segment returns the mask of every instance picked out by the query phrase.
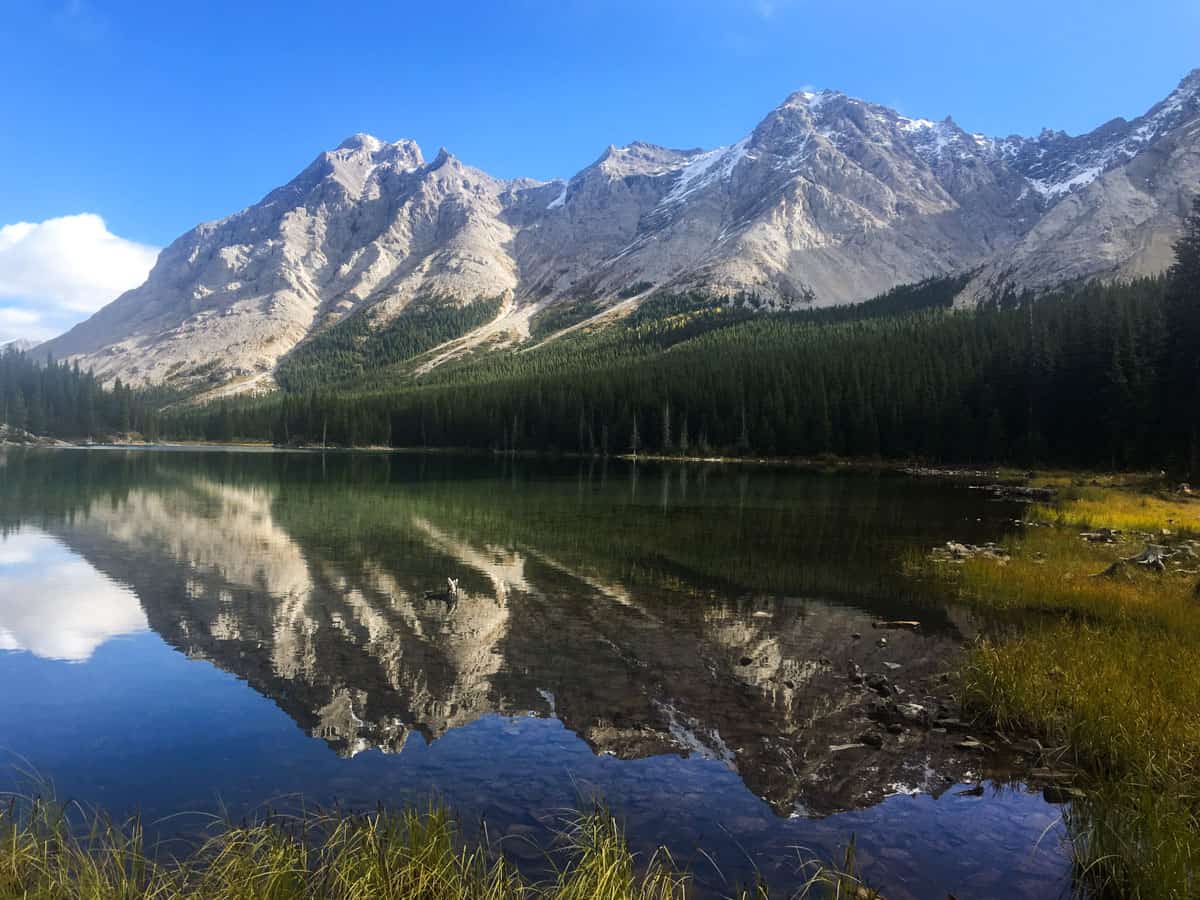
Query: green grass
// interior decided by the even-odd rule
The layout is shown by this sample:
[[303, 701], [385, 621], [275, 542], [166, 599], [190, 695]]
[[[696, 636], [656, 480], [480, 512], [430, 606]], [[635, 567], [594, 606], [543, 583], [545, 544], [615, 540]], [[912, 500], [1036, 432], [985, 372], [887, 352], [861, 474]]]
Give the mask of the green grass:
[[1073, 805], [1067, 816], [1080, 877], [1102, 895], [1142, 898], [1182, 898], [1200, 895], [1200, 640], [1200, 604], [1194, 594], [1196, 561], [1186, 558], [1158, 574], [1127, 563], [1114, 578], [1100, 575], [1117, 559], [1134, 555], [1146, 541], [1130, 535], [1120, 544], [1089, 543], [1079, 537], [1079, 529], [1105, 527], [1156, 532], [1166, 526], [1177, 532], [1195, 507], [1189, 502], [1120, 487], [1091, 486], [1067, 493], [1056, 505], [1036, 510], [1033, 516], [1058, 523], [1058, 527], [1032, 528], [1008, 543], [1011, 560], [971, 559], [961, 563], [924, 563], [952, 583], [960, 600], [1006, 614], [1025, 614], [1020, 628], [978, 643], [968, 656], [961, 673], [963, 706], [979, 719], [1000, 730], [1033, 735], [1082, 772], [1088, 798]]
[[[423, 811], [282, 818], [251, 825], [218, 824], [207, 839], [178, 856], [148, 846], [140, 822], [115, 823], [97, 814], [81, 831], [79, 818], [53, 803], [36, 799], [16, 801], [0, 812], [0, 898], [6, 900], [198, 900], [470, 900], [676, 900], [690, 895], [692, 882], [663, 849], [644, 861], [631, 852], [619, 821], [603, 807], [578, 815], [561, 833], [555, 846], [543, 849], [552, 876], [532, 882], [508, 862], [495, 841], [463, 842], [453, 816], [437, 804]], [[880, 895], [865, 886], [855, 871], [853, 838], [840, 868], [811, 861], [798, 864], [799, 886], [787, 894], [769, 893], [765, 885], [735, 889], [734, 900], [765, 900], [770, 896], [872, 899]]]

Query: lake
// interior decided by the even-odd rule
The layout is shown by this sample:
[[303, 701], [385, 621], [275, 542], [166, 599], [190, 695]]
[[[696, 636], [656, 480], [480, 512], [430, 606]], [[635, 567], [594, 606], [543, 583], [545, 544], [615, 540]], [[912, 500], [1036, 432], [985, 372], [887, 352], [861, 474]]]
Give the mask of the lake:
[[[469, 836], [485, 829], [531, 871], [567, 813], [600, 798], [625, 821], [632, 845], [644, 853], [663, 843], [696, 877], [700, 893], [718, 896], [760, 873], [776, 888], [794, 885], [803, 859], [839, 856], [852, 834], [865, 877], [890, 897], [1059, 897], [1070, 891], [1070, 864], [1058, 808], [1007, 776], [1004, 759], [958, 749], [962, 735], [909, 722], [888, 730], [870, 718], [879, 698], [861, 680], [881, 675], [935, 718], [952, 710], [951, 672], [964, 645], [990, 624], [905, 575], [905, 559], [951, 540], [981, 543], [1008, 533], [1022, 507], [957, 483], [885, 473], [827, 473], [726, 465], [639, 465], [617, 460], [546, 462], [444, 455], [92, 449], [0, 453], [0, 790], [29, 793], [32, 779], [52, 784], [57, 796], [121, 815], [140, 813], [161, 836], [198, 834], [215, 811], [237, 818], [313, 806], [363, 810], [440, 798], [457, 811]], [[872, 627], [883, 620], [919, 620], [919, 631]], [[884, 738], [879, 749], [858, 739], [868, 731]]]

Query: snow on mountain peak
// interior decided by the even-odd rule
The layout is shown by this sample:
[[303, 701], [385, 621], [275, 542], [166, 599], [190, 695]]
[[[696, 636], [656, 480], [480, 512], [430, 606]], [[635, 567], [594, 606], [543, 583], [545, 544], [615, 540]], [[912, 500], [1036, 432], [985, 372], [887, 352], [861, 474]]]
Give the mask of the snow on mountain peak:
[[1121, 118], [1114, 119], [1086, 134], [1072, 137], [1061, 131], [1043, 130], [1038, 138], [1024, 142], [1023, 152], [1019, 151], [1015, 161], [1034, 189], [1045, 198], [1053, 200], [1089, 184], [1111, 169], [1126, 163], [1161, 136], [1200, 114], [1200, 69], [1196, 69], [1183, 79], [1173, 92], [1143, 115], [1129, 122]]
[[322, 175], [339, 184], [353, 197], [361, 197], [372, 177], [381, 167], [403, 171], [413, 171], [423, 163], [420, 149], [413, 141], [403, 140], [388, 144], [366, 133], [357, 133], [346, 139], [333, 150], [328, 151], [318, 158], [319, 171]]
[[369, 152], [378, 152], [384, 145], [381, 140], [369, 134], [360, 132], [352, 135], [338, 145], [337, 150], [365, 150]]
[[817, 91], [806, 90], [794, 93], [785, 101], [785, 105], [792, 105], [798, 102], [803, 102], [811, 112], [817, 112], [832, 99], [846, 96], [840, 92], [832, 90], [821, 90]]

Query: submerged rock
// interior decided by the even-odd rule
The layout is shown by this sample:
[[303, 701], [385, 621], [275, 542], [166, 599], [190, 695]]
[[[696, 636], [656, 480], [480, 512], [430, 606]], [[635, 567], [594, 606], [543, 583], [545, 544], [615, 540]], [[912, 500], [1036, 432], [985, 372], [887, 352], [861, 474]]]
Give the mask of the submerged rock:
[[893, 693], [893, 688], [888, 678], [881, 674], [871, 674], [865, 680], [866, 686], [882, 696], [887, 697]]
[[1050, 501], [1057, 495], [1054, 489], [1045, 487], [1035, 487], [1023, 485], [995, 484], [988, 485], [971, 485], [969, 489], [985, 491], [992, 494], [995, 499], [1010, 499], [1032, 501]]
[[961, 563], [971, 559], [982, 558], [1004, 563], [1009, 561], [1011, 555], [1001, 546], [992, 542], [977, 546], [949, 540], [943, 547], [934, 548], [929, 554], [929, 558], [935, 561]]
[[1056, 804], [1063, 804], [1071, 802], [1075, 800], [1084, 799], [1087, 795], [1081, 790], [1070, 786], [1048, 785], [1043, 788], [1042, 794], [1047, 803]]
[[893, 724], [910, 725], [922, 728], [930, 728], [931, 718], [929, 712], [923, 705], [911, 702], [877, 701], [868, 712], [868, 716], [874, 720], [889, 725]]
[[863, 744], [878, 749], [883, 747], [883, 737], [878, 732], [868, 731], [858, 736], [858, 741]]

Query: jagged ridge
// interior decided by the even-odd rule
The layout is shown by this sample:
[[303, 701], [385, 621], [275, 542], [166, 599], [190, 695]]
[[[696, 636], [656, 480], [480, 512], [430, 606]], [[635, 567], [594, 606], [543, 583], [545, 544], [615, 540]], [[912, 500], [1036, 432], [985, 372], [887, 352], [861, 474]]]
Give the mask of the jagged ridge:
[[719, 296], [753, 292], [765, 309], [862, 301], [903, 283], [979, 269], [963, 297], [977, 299], [1011, 287], [1046, 288], [1065, 280], [1145, 274], [1165, 268], [1190, 193], [1200, 181], [1200, 70], [1195, 70], [1168, 97], [1131, 123], [1118, 118], [1078, 138], [1047, 129], [1035, 138], [993, 138], [963, 130], [952, 120], [921, 120], [833, 91], [794, 93], [739, 142], [712, 150], [675, 150], [644, 143], [613, 147], [568, 181], [499, 180], [462, 163], [444, 149], [427, 163], [416, 143], [354, 135], [258, 203], [222, 220], [197, 226], [164, 250], [145, 284], [127, 293], [44, 349], [135, 384], [166, 382], [220, 393], [270, 387], [278, 362], [296, 346], [350, 315], [369, 314], [370, 327], [388, 327], [413, 301], [458, 306], [500, 297], [498, 318], [432, 358], [428, 365], [485, 341], [502, 346], [527, 337], [531, 317], [549, 305], [632, 306], [649, 291], [694, 291]]

